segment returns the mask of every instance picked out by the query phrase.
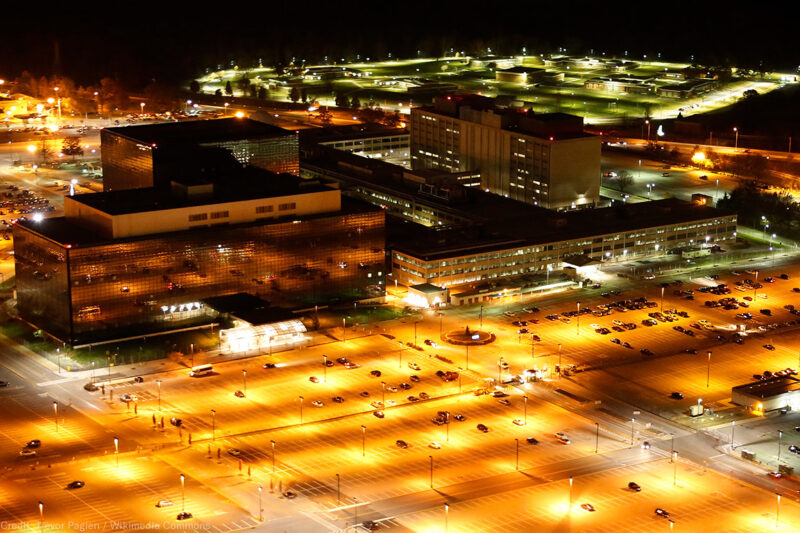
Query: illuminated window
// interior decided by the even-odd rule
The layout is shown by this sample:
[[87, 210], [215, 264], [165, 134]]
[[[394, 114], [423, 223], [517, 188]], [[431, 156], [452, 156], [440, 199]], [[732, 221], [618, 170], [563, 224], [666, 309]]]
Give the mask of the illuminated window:
[[229, 212], [227, 211], [220, 211], [218, 212], [212, 212], [211, 215], [211, 219], [214, 219], [225, 218], [229, 217]]
[[208, 216], [206, 213], [199, 213], [201, 214], [197, 214], [189, 215], [188, 220], [189, 218], [189, 222], [191, 222], [207, 220]]

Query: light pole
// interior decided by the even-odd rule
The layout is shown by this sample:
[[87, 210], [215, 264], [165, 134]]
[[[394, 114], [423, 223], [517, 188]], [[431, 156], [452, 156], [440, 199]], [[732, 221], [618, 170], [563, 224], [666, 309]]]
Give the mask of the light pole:
[[161, 386], [162, 380], [158, 379], [156, 381], [158, 389], [158, 407], [159, 413], [161, 410]]
[[431, 456], [429, 456], [430, 464], [430, 487], [432, 490], [434, 486], [433, 483], [433, 457]]
[[327, 384], [327, 377], [326, 379], [327, 371], [327, 355], [323, 355], [323, 382]]
[[596, 443], [595, 454], [597, 454], [599, 449], [599, 423], [595, 423], [596, 427]]
[[710, 384], [710, 369], [711, 351], [707, 351], [707, 388], [709, 388]]
[[343, 327], [343, 343], [346, 342], [346, 317], [342, 319]]
[[184, 474], [180, 474], [181, 489], [182, 497], [182, 512], [186, 511], [185, 510], [185, 478]]
[[579, 330], [580, 322], [580, 302], [577, 302], [577, 313], [576, 317], [577, 321], [576, 326], [576, 335], [580, 335], [580, 328]]
[[559, 343], [558, 345], [559, 355], [558, 374], [558, 375], [560, 379], [562, 364], [562, 345]]
[[673, 450], [672, 454], [674, 469], [673, 485], [677, 487], [677, 462], [678, 452]]
[[776, 531], [779, 527], [779, 516], [780, 510], [781, 494], [777, 493], [776, 492], [777, 499], [776, 520]]
[[782, 435], [782, 431], [778, 430], [779, 441], [778, 442], [778, 448], [777, 459], [778, 465], [780, 468], [781, 453]]
[[451, 414], [449, 411], [446, 411], [445, 420], [446, 418], [446, 442], [449, 442], [449, 430]]
[[118, 444], [119, 446], [119, 441], [118, 437], [114, 437], [115, 456], [116, 458], [116, 467], [118, 471], [119, 465], [119, 460], [118, 455], [119, 449]]
[[53, 401], [54, 416], [55, 426], [56, 432], [58, 432], [58, 405], [56, 401]]
[[662, 286], [661, 289], [661, 310], [660, 308], [661, 313], [663, 313], [664, 295], [665, 289], [666, 288]]
[[40, 529], [43, 533], [44, 529], [43, 522], [43, 502], [39, 500], [38, 505], [40, 513]]
[[730, 445], [732, 451], [734, 448], [734, 434], [735, 424], [735, 420], [733, 420], [731, 424], [731, 438]]
[[482, 323], [484, 307], [483, 303], [480, 307], [480, 326], [479, 326], [482, 330]]
[[515, 437], [516, 448], [515, 469], [517, 471], [519, 471], [519, 439]]
[[303, 396], [299, 396], [300, 416], [300, 425], [304, 424], [303, 423], [303, 402], [304, 398]]
[[466, 358], [465, 364], [465, 368], [468, 372], [469, 370], [469, 344], [466, 344], [465, 347], [465, 353], [466, 351], [465, 360]]
[[415, 321], [414, 324], [414, 345], [416, 348], [417, 344], [417, 329], [418, 321]]
[[335, 474], [337, 482], [337, 506], [340, 505], [340, 474], [336, 473], [338, 474]]
[[[272, 472], [275, 473], [275, 449], [276, 443], [274, 440], [270, 440], [272, 452]], [[337, 475], [337, 480], [338, 478], [338, 473]]]
[[448, 529], [448, 520], [449, 508], [449, 504], [447, 503], [445, 503], [445, 533], [447, 533]]
[[247, 373], [246, 369], [242, 369], [243, 377], [243, 394], [246, 399], [247, 389], [247, 380], [246, 382]]
[[263, 521], [263, 517], [262, 496], [263, 488], [260, 484], [258, 487], [259, 514], [259, 521]]
[[573, 477], [569, 477], [569, 503], [568, 512], [571, 513], [572, 503], [572, 497], [573, 481]]
[[523, 398], [524, 402], [524, 418], [523, 420], [524, 424], [522, 425], [527, 425], [527, 410], [528, 396], [524, 394]]
[[92, 378], [91, 380], [94, 385], [95, 379], [95, 361], [93, 361], [91, 362], [92, 374]]
[[141, 114], [144, 114], [144, 108], [146, 104], [144, 102], [140, 102], [140, 108]]
[[216, 410], [212, 409], [211, 408], [212, 420], [212, 441], [216, 440], [215, 439], [215, 420]]
[[361, 425], [362, 433], [362, 457], [365, 457], [365, 449], [366, 431], [366, 427], [365, 425]]
[[737, 127], [733, 127], [733, 130], [735, 134], [735, 150], [738, 150], [738, 138], [739, 134], [738, 129]]
[[381, 383], [382, 389], [382, 395], [381, 406], [384, 407], [385, 407], [385, 393], [386, 383], [382, 381]]
[[632, 418], [631, 433], [631, 446], [633, 446], [634, 442], [635, 422], [635, 418]]

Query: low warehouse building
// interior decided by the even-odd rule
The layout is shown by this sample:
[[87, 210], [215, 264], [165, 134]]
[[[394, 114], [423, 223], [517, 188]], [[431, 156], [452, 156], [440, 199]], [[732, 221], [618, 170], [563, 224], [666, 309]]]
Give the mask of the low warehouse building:
[[788, 408], [792, 410], [800, 410], [800, 380], [793, 376], [788, 375], [784, 376], [778, 376], [732, 388], [732, 402], [738, 405], [747, 407], [756, 412], [765, 412]]

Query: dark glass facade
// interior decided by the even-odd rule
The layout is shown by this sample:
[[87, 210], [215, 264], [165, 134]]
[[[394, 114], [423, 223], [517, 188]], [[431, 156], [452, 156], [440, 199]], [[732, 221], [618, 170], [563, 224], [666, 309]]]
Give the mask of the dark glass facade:
[[245, 292], [256, 295], [276, 306], [300, 308], [337, 301], [349, 301], [383, 296], [384, 286], [384, 211], [370, 207], [360, 208], [349, 214], [324, 215], [303, 220], [236, 226], [220, 225], [202, 229], [92, 244], [71, 245], [58, 243], [37, 232], [35, 223], [18, 224], [14, 230], [18, 300], [18, 310], [23, 318], [72, 344], [167, 329], [210, 320], [200, 301], [205, 298]]

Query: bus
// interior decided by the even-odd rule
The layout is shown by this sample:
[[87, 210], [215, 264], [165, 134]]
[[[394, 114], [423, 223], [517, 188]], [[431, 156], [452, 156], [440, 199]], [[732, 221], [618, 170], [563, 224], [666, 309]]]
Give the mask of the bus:
[[211, 374], [213, 370], [212, 364], [206, 364], [193, 367], [189, 375], [192, 377], [200, 377]]

